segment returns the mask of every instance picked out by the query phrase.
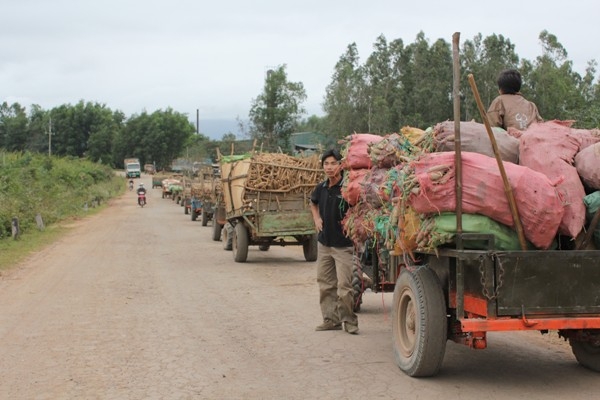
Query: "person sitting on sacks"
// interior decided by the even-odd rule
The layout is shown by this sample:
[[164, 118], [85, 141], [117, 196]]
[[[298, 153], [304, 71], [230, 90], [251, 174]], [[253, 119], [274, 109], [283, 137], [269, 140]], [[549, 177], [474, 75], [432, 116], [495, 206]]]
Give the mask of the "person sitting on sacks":
[[543, 120], [539, 113], [536, 104], [524, 98], [520, 92], [522, 81], [521, 73], [514, 69], [503, 70], [499, 75], [497, 81], [500, 95], [495, 98], [490, 105], [487, 112], [487, 117], [489, 122], [492, 127], [500, 127], [506, 130], [511, 127], [521, 130], [525, 130], [534, 122], [542, 122]]

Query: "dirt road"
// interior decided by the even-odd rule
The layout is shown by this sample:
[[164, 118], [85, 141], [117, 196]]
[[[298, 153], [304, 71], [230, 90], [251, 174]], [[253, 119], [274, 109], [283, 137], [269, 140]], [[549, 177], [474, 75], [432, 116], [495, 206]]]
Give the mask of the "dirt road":
[[[191, 221], [173, 201], [161, 198], [159, 189], [149, 190], [149, 205], [143, 209], [136, 206], [135, 193], [128, 192], [99, 214], [74, 224], [70, 234], [0, 278], [0, 399], [456, 399], [594, 399], [600, 391], [600, 376], [577, 365], [568, 345], [557, 338], [556, 333], [543, 337], [538, 333], [506, 333], [489, 335], [489, 349], [477, 351], [449, 342], [441, 373], [434, 378], [416, 379], [405, 376], [394, 364], [391, 348], [390, 306], [391, 294], [366, 293], [359, 319], [361, 334], [354, 336], [341, 331], [314, 332], [320, 318], [314, 263], [304, 262], [301, 247], [273, 247], [266, 253], [251, 246], [247, 263], [234, 263], [231, 252], [222, 249], [222, 243], [212, 241], [212, 228]], [[150, 188], [150, 177], [142, 178]]]

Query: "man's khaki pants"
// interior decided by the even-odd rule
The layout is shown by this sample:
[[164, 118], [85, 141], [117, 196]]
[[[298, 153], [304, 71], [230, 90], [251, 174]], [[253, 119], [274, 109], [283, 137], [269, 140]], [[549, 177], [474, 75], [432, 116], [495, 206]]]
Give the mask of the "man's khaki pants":
[[324, 320], [330, 320], [335, 323], [342, 322], [346, 322], [354, 325], [358, 325], [357, 317], [353, 310], [353, 303], [354, 299], [352, 282], [353, 266], [353, 247], [338, 248], [325, 246], [318, 242], [317, 280], [320, 293], [320, 306]]

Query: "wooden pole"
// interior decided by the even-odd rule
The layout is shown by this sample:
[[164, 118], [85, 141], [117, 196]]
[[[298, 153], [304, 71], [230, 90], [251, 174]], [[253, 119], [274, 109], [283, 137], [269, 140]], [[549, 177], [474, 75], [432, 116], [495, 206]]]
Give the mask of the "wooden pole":
[[518, 211], [512, 190], [506, 174], [496, 141], [494, 136], [477, 88], [473, 75], [469, 73], [468, 77], [469, 83], [473, 92], [480, 114], [491, 142], [494, 154], [497, 161], [501, 176], [503, 181], [505, 193], [507, 198], [514, 223], [522, 250], [527, 250], [527, 245]]
[[462, 164], [461, 145], [460, 122], [461, 118], [460, 113], [460, 71], [459, 46], [460, 32], [453, 33], [452, 44], [453, 42], [453, 104], [455, 141], [455, 170], [456, 174], [455, 185], [456, 207], [456, 232], [459, 239], [458, 244], [459, 249], [463, 249], [462, 240]]

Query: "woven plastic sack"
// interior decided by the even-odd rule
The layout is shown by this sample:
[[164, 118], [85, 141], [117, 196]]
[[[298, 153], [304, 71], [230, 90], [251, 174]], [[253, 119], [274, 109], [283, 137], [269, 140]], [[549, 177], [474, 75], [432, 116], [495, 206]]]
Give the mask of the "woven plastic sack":
[[582, 149], [575, 157], [575, 165], [577, 172], [584, 183], [591, 189], [600, 190], [600, 142]]
[[383, 139], [381, 136], [367, 133], [355, 133], [345, 138], [345, 144], [342, 150], [342, 154], [344, 155], [344, 160], [343, 164], [345, 169], [358, 169], [371, 168], [372, 164], [368, 149], [369, 145], [373, 143], [377, 143]]
[[[462, 214], [462, 233], [492, 234], [494, 238], [494, 245], [492, 248], [498, 250], [521, 250], [520, 243], [516, 231], [485, 216], [474, 214]], [[434, 221], [432, 231], [435, 231], [434, 237], [446, 239], [445, 241], [437, 243], [435, 241], [430, 244], [436, 247], [453, 240], [456, 234], [456, 214], [452, 213], [444, 213], [440, 215], [432, 217]], [[486, 240], [469, 241], [463, 241], [464, 249], [486, 250], [488, 245]]]
[[[587, 213], [587, 218], [590, 222], [600, 207], [600, 191], [596, 191], [584, 197], [584, 203], [586, 206]], [[595, 245], [597, 249], [600, 249], [600, 222], [596, 227], [593, 234], [594, 245]]]
[[[468, 122], [460, 121], [461, 147], [462, 151], [472, 152], [494, 157], [494, 153], [490, 139], [484, 124], [479, 123], [472, 121]], [[502, 160], [514, 163], [518, 163], [519, 149], [519, 140], [509, 134], [501, 128], [492, 128], [493, 134]], [[455, 150], [455, 132], [454, 121], [446, 121], [436, 125], [433, 132], [435, 141], [436, 151], [442, 152]]]
[[421, 220], [417, 213], [411, 207], [406, 207], [404, 211], [399, 213], [398, 233], [394, 247], [395, 253], [399, 255], [409, 253], [415, 250], [417, 246], [416, 238], [420, 229]]
[[[555, 187], [544, 174], [507, 162], [504, 166], [515, 200], [523, 228], [525, 237], [538, 248], [547, 249], [552, 243], [564, 213], [563, 203]], [[485, 215], [507, 226], [514, 226], [512, 215], [504, 188], [504, 184], [495, 159], [477, 153], [463, 152], [462, 156], [463, 182], [463, 213]], [[418, 193], [410, 193], [407, 203], [419, 213], [426, 214], [456, 211], [454, 152], [429, 153], [413, 163], [419, 189]], [[443, 175], [443, 179], [435, 178]], [[435, 174], [430, 172], [436, 170]]]
[[564, 201], [565, 209], [559, 228], [559, 233], [575, 238], [583, 228], [586, 211], [583, 202], [585, 191], [577, 170], [573, 165], [575, 156], [581, 147], [581, 136], [572, 132], [571, 128], [566, 124], [560, 121], [551, 121], [547, 122], [532, 124], [523, 134], [520, 139], [520, 149], [519, 164], [542, 173], [552, 181], [557, 183], [557, 189]]
[[343, 198], [352, 206], [356, 205], [360, 199], [362, 188], [362, 184], [364, 180], [366, 175], [369, 173], [370, 169], [354, 169], [345, 172], [344, 175], [341, 192]]

